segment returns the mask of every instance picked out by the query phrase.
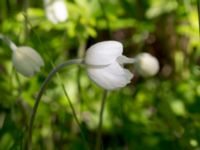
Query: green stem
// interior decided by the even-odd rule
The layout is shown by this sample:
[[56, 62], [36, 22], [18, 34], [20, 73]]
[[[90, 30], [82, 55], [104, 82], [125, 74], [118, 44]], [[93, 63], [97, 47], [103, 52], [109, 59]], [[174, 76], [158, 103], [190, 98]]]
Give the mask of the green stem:
[[29, 32], [28, 25], [28, 14], [29, 0], [24, 0], [23, 12], [24, 18], [24, 40], [25, 44], [28, 39], [30, 37], [28, 36]]
[[25, 144], [26, 149], [31, 150], [32, 148], [32, 135], [33, 125], [35, 117], [39, 103], [42, 96], [45, 90], [47, 85], [53, 76], [61, 69], [67, 66], [75, 64], [82, 64], [83, 62], [83, 60], [81, 59], [72, 59], [74, 60], [70, 60], [63, 63], [55, 67], [49, 74], [43, 83], [37, 96], [36, 99], [31, 115], [30, 122], [29, 121], [28, 135], [26, 145]]
[[102, 130], [103, 116], [104, 109], [107, 95], [107, 92], [108, 94], [107, 90], [104, 90], [102, 99], [101, 104], [100, 112], [99, 117], [99, 121], [97, 134], [96, 145], [96, 150], [101, 150], [101, 134]]
[[109, 38], [112, 38], [112, 35], [110, 25], [109, 18], [107, 16], [106, 11], [104, 7], [104, 5], [102, 1], [103, 0], [98, 0], [100, 6], [102, 11], [103, 16], [106, 22], [106, 26], [108, 31], [109, 31]]
[[8, 38], [2, 34], [0, 34], [0, 39], [1, 39], [9, 46], [12, 51], [15, 51], [17, 48], [17, 46]]
[[[76, 77], [77, 83], [77, 94], [78, 100], [80, 104], [80, 112], [82, 111], [83, 105], [82, 93], [81, 80], [81, 72], [82, 74], [81, 68], [82, 67], [78, 66], [77, 75], [77, 79]], [[85, 39], [82, 39], [80, 35], [78, 33], [78, 37], [77, 37], [79, 42], [80, 42], [78, 50], [78, 58], [80, 58], [84, 57], [85, 53], [86, 45]]]
[[71, 108], [73, 115], [78, 126], [80, 130], [82, 139], [83, 139], [85, 148], [88, 149], [90, 148], [88, 147], [86, 139], [82, 130], [81, 129], [81, 125], [78, 119], [76, 112], [70, 99], [70, 97], [69, 97], [64, 85], [62, 83], [62, 87], [66, 97]]
[[[69, 104], [72, 111], [72, 113], [79, 128], [81, 133], [81, 136], [83, 140], [85, 148], [89, 150], [89, 145], [88, 147], [87, 142], [81, 127], [81, 125], [79, 121], [75, 110], [69, 96], [68, 95], [68, 94], [63, 83], [59, 74], [58, 72], [57, 75], [63, 90], [65, 95], [67, 99]], [[52, 66], [55, 67], [55, 64], [54, 66], [53, 62], [51, 62]], [[78, 66], [79, 68], [82, 66]]]
[[200, 35], [200, 0], [197, 0], [197, 6], [198, 12], [198, 16], [199, 28], [199, 37]]

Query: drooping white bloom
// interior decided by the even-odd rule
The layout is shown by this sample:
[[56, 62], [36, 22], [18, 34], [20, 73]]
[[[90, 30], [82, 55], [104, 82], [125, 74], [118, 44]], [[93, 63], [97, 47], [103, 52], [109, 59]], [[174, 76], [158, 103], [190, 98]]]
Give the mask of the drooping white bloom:
[[40, 67], [44, 65], [43, 59], [41, 57], [35, 50], [30, 47], [25, 46], [21, 46], [13, 50], [12, 61], [14, 66], [17, 71], [25, 76], [29, 77], [34, 75], [34, 74], [40, 70]]
[[123, 55], [122, 56], [123, 48], [123, 47], [121, 43], [116, 41], [103, 41], [105, 42], [100, 42], [90, 47], [86, 52], [85, 62], [87, 65], [87, 71], [89, 76], [95, 83], [103, 88], [108, 90], [112, 90], [126, 86], [130, 82], [133, 77], [133, 74], [128, 70], [124, 68], [123, 69], [123, 64], [128, 63], [133, 63], [133, 59], [131, 59]]
[[136, 55], [136, 60], [135, 64], [136, 66], [136, 70], [141, 76], [146, 77], [152, 76], [156, 74], [157, 72], [158, 74], [159, 68], [159, 63], [156, 57], [155, 57], [148, 53], [143, 53], [139, 54], [137, 57]]
[[57, 23], [66, 21], [68, 17], [68, 13], [67, 8], [65, 4], [64, 0], [44, 0], [45, 9], [46, 15], [49, 21], [51, 21], [51, 22], [56, 24]]

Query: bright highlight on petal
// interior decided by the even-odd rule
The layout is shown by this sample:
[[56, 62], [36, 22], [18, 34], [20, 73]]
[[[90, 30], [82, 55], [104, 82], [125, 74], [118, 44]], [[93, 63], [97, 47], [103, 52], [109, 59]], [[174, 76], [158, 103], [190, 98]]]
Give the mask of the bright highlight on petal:
[[68, 17], [68, 13], [67, 8], [65, 4], [64, 0], [44, 0], [45, 6], [46, 15], [49, 21], [51, 21], [51, 22], [56, 24], [57, 23], [66, 21]]
[[136, 57], [136, 61], [135, 66], [136, 64], [136, 70], [141, 76], [146, 77], [152, 76], [158, 73], [159, 69], [159, 63], [156, 57], [153, 56], [148, 53], [142, 53], [137, 56]]
[[106, 65], [111, 64], [114, 60], [115, 62], [116, 58], [122, 55], [123, 47], [121, 43], [116, 41], [103, 41], [105, 42], [100, 42], [95, 44], [88, 49], [86, 55], [85, 60], [86, 64], [93, 65]]
[[133, 59], [127, 57], [122, 55], [123, 47], [121, 43], [116, 41], [103, 41], [105, 42], [100, 42], [92, 46], [88, 49], [86, 53], [85, 62], [88, 66], [87, 67], [87, 71], [90, 78], [98, 85], [107, 90], [112, 90], [124, 87], [125, 86], [129, 83], [130, 83], [132, 78], [133, 78], [133, 74], [128, 70], [123, 68], [123, 64], [128, 63], [133, 63]]
[[20, 46], [22, 47], [19, 47], [14, 51], [13, 52], [12, 58], [13, 64], [16, 70], [20, 73], [27, 77], [32, 76], [41, 69], [39, 68], [44, 65], [43, 59], [41, 57], [35, 50], [29, 47], [25, 46]]

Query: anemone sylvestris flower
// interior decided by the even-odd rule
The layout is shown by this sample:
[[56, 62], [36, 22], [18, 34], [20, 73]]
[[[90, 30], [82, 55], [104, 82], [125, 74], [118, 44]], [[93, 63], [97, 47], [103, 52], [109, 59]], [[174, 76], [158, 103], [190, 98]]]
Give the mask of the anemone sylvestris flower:
[[67, 8], [65, 4], [64, 0], [44, 0], [46, 15], [49, 21], [51, 21], [51, 22], [56, 24], [57, 23], [66, 21], [68, 17], [68, 13]]
[[21, 46], [19, 47], [15, 47], [17, 48], [13, 50], [13, 53], [12, 58], [13, 64], [17, 71], [25, 76], [32, 76], [41, 69], [39, 68], [44, 65], [43, 59], [41, 57], [35, 50], [29, 47], [25, 46]]
[[145, 77], [147, 77], [155, 75], [159, 70], [159, 63], [157, 59], [158, 58], [156, 58], [150, 54], [148, 53], [142, 53], [137, 56], [136, 57], [136, 61], [135, 63], [137, 72], [142, 76]]
[[105, 42], [100, 42], [92, 46], [88, 49], [86, 53], [85, 62], [87, 65], [87, 71], [89, 76], [95, 83], [103, 88], [108, 90], [112, 90], [126, 86], [131, 80], [133, 76], [133, 74], [128, 70], [124, 68], [123, 69], [123, 64], [129, 63], [133, 63], [133, 59], [127, 57], [123, 55], [122, 56], [123, 48], [123, 47], [121, 43], [116, 41], [103, 41]]

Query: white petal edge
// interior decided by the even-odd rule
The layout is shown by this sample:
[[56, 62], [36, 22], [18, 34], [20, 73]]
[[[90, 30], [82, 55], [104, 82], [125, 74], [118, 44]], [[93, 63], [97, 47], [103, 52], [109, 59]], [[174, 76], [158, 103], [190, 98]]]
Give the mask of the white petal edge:
[[123, 47], [123, 46], [120, 42], [116, 41], [104, 41], [95, 44], [89, 48], [86, 52], [85, 60], [86, 64], [91, 65], [106, 65], [110, 64], [114, 61], [121, 55], [122, 55]]
[[129, 83], [130, 83], [132, 78], [133, 78], [133, 74], [128, 70], [123, 68], [116, 62], [112, 64], [105, 67], [100, 68], [96, 68], [92, 67], [93, 68], [87, 68], [88, 74], [91, 79], [92, 80], [98, 85], [107, 90], [112, 90], [124, 87], [125, 86]]
[[41, 66], [45, 65], [44, 64], [43, 60], [39, 54], [38, 52], [33, 49], [29, 47], [25, 46], [21, 46], [15, 51], [13, 53], [12, 57], [13, 65], [19, 73], [23, 74], [25, 76], [29, 77], [34, 75], [34, 73], [39, 71]]
[[12, 56], [13, 65], [17, 71], [25, 76], [29, 77], [32, 76], [33, 76], [34, 72], [34, 68], [32, 64], [32, 63], [29, 62], [29, 59], [25, 58], [23, 58], [25, 57], [15, 51]]
[[39, 66], [44, 66], [44, 62], [42, 58], [38, 52], [34, 49], [30, 47], [26, 46], [20, 46], [17, 50], [24, 55], [26, 55], [28, 59], [33, 60], [31, 61], [35, 61], [33, 62]]

